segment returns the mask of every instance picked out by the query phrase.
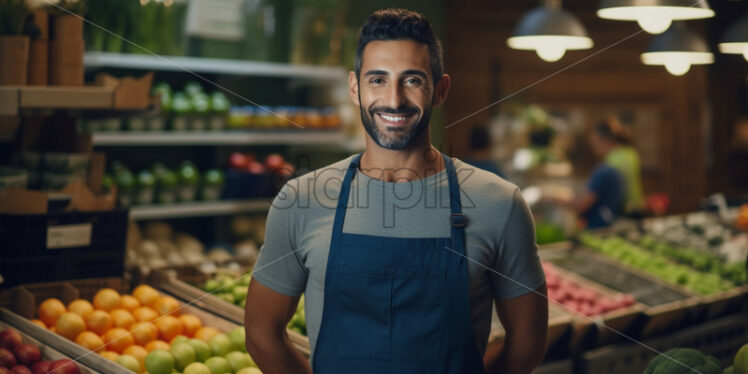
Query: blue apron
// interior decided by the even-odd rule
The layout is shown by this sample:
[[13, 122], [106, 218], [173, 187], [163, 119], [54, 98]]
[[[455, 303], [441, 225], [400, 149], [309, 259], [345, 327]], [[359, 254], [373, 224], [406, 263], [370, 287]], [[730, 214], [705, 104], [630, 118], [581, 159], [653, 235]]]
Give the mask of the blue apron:
[[342, 233], [352, 180], [359, 166], [361, 155], [357, 155], [349, 165], [339, 195], [326, 271], [323, 313], [321, 325], [313, 358], [313, 371], [317, 374], [413, 374], [417, 373], [440, 374], [471, 374], [484, 373], [482, 359], [475, 340], [470, 312], [467, 260], [445, 248], [449, 248], [461, 254], [465, 255], [464, 218], [461, 212], [460, 192], [454, 167], [450, 158], [443, 155], [449, 182], [451, 216], [451, 238], [396, 238]]

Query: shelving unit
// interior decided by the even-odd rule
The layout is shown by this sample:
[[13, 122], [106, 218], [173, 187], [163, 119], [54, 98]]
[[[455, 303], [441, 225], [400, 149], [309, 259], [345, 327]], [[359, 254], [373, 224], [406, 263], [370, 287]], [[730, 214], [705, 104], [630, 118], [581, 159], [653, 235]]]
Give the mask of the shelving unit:
[[228, 215], [242, 213], [264, 213], [268, 211], [271, 205], [270, 199], [253, 199], [249, 200], [221, 201], [181, 203], [166, 205], [157, 205], [135, 206], [130, 208], [130, 219], [137, 221], [141, 221], [174, 218], [185, 218]]
[[81, 86], [9, 86], [0, 88], [0, 115], [17, 115], [20, 109], [82, 109], [111, 110], [115, 109], [114, 95], [115, 91], [113, 87]]
[[87, 68], [117, 68], [146, 70], [169, 71], [231, 75], [279, 77], [313, 80], [332, 81], [344, 79], [347, 71], [341, 67], [327, 67], [266, 62], [174, 56], [167, 57], [147, 55], [113, 53], [99, 52], [87, 52], [84, 57], [84, 63]]
[[297, 145], [335, 145], [343, 143], [346, 139], [340, 131], [332, 130], [290, 130], [288, 131], [236, 131], [202, 132], [101, 132], [93, 134], [93, 142], [95, 146], [181, 146], [192, 145], [213, 146], [236, 145], [272, 145], [276, 144]]

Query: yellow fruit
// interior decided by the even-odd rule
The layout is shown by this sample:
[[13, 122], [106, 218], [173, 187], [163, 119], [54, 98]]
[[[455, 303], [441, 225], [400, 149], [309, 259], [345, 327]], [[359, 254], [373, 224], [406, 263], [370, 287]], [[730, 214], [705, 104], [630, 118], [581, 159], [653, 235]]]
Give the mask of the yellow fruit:
[[105, 358], [112, 361], [116, 361], [116, 360], [119, 356], [120, 355], [116, 352], [109, 350], [105, 350], [99, 352], [100, 355]]
[[170, 346], [167, 342], [160, 340], [156, 340], [149, 342], [145, 347], [148, 352], [150, 352], [154, 350], [162, 350], [169, 351], [170, 347]]
[[106, 311], [100, 310], [95, 310], [85, 317], [85, 322], [88, 329], [89, 330], [97, 334], [102, 335], [112, 327], [113, 325], [112, 317]]
[[38, 312], [38, 316], [40, 320], [44, 322], [48, 326], [54, 326], [57, 320], [61, 315], [67, 311], [63, 303], [59, 299], [55, 298], [49, 298], [42, 302], [39, 307]]
[[183, 329], [182, 324], [176, 317], [170, 316], [165, 316], [154, 322], [159, 332], [159, 339], [166, 341], [170, 341], [177, 336], [182, 334]]
[[142, 307], [137, 308], [133, 311], [133, 315], [138, 322], [151, 322], [155, 320], [155, 319], [159, 317], [158, 313], [153, 309], [149, 307], [144, 307], [140, 306]]
[[68, 304], [67, 311], [75, 313], [80, 315], [80, 316], [85, 318], [89, 313], [93, 312], [94, 309], [92, 304], [86, 300], [81, 299], [77, 299], [72, 301]]
[[131, 326], [131, 330], [136, 344], [143, 346], [157, 339], [158, 337], [158, 331], [157, 327], [153, 324], [149, 322], [137, 322]]
[[123, 354], [131, 355], [137, 359], [140, 364], [141, 368], [145, 368], [144, 362], [146, 357], [149, 352], [142, 346], [138, 345], [133, 345], [126, 348], [123, 352]]
[[139, 301], [141, 305], [146, 306], [153, 306], [156, 302], [160, 296], [159, 292], [153, 288], [147, 285], [140, 285], [134, 289], [132, 295]]
[[180, 305], [178, 301], [174, 297], [168, 296], [161, 296], [157, 301], [154, 307], [157, 312], [161, 315], [168, 315], [179, 316], [178, 312]]
[[179, 317], [180, 322], [182, 322], [183, 328], [183, 334], [189, 337], [193, 337], [197, 330], [202, 327], [202, 322], [199, 317], [192, 314], [184, 314]]
[[75, 313], [70, 312], [66, 312], [59, 317], [56, 322], [55, 327], [58, 334], [70, 340], [74, 340], [81, 332], [85, 331], [86, 327], [83, 317]]
[[196, 338], [204, 341], [207, 342], [215, 335], [219, 334], [221, 332], [215, 328], [211, 327], [203, 327], [199, 329], [198, 329], [194, 336]]
[[120, 327], [125, 329], [129, 329], [132, 324], [135, 323], [135, 319], [132, 314], [128, 311], [121, 308], [111, 310], [110, 314], [112, 318], [114, 328], [115, 327]]
[[43, 328], [47, 329], [47, 325], [42, 321], [39, 319], [32, 319], [31, 321], [32, 323], [37, 325]]
[[103, 339], [106, 345], [106, 349], [114, 351], [121, 354], [126, 348], [134, 344], [134, 339], [132, 335], [126, 330], [122, 328], [112, 328], [103, 335]]
[[139, 307], [140, 307], [140, 303], [137, 298], [134, 297], [130, 295], [122, 295], [120, 301], [121, 307], [129, 311], [132, 311]]
[[101, 310], [110, 311], [120, 307], [120, 303], [121, 297], [119, 293], [113, 289], [109, 288], [105, 288], [98, 291], [94, 297], [93, 302], [94, 307]]
[[75, 342], [83, 347], [92, 351], [99, 351], [105, 348], [104, 346], [104, 342], [100, 336], [93, 332], [89, 331], [83, 331], [76, 337]]

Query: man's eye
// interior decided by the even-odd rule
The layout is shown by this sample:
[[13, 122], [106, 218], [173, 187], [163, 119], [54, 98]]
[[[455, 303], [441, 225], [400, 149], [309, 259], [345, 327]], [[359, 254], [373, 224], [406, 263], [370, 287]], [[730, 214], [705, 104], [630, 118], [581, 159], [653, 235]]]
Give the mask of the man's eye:
[[422, 80], [418, 78], [409, 78], [405, 80], [405, 84], [408, 85], [413, 86], [417, 86], [422, 84]]
[[370, 81], [370, 83], [375, 84], [380, 84], [384, 83], [384, 79], [380, 78], [372, 78]]

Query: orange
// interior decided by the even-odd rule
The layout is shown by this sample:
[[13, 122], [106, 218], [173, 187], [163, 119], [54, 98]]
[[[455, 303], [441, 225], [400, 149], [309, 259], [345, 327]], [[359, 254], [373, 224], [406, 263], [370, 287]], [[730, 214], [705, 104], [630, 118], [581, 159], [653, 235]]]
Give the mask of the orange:
[[176, 317], [170, 316], [165, 316], [154, 322], [159, 332], [159, 339], [166, 341], [170, 341], [177, 336], [182, 334], [183, 329], [182, 324]]
[[76, 337], [75, 342], [80, 345], [87, 349], [94, 351], [99, 351], [105, 348], [104, 346], [104, 342], [101, 337], [93, 332], [89, 331], [83, 331]]
[[185, 314], [178, 317], [183, 326], [183, 334], [189, 337], [193, 337], [197, 330], [202, 327], [202, 322], [199, 317], [192, 314]]
[[70, 340], [74, 340], [81, 332], [85, 331], [86, 327], [83, 317], [75, 313], [70, 312], [66, 312], [59, 317], [56, 322], [55, 327], [58, 334]]
[[115, 327], [119, 327], [129, 329], [132, 324], [135, 323], [135, 319], [132, 314], [128, 311], [121, 308], [111, 310], [110, 314], [112, 318], [114, 328]]
[[215, 328], [211, 327], [200, 327], [196, 332], [194, 336], [196, 338], [202, 340], [206, 342], [212, 337], [220, 333], [220, 331]]
[[180, 303], [173, 297], [169, 296], [161, 296], [156, 302], [154, 307], [157, 312], [161, 315], [171, 315], [178, 316], [178, 311], [180, 307]]
[[46, 329], [47, 329], [47, 327], [45, 323], [39, 319], [32, 319], [31, 322], [37, 325]]
[[131, 331], [134, 338], [136, 344], [144, 346], [150, 342], [156, 340], [158, 337], [158, 331], [157, 327], [153, 324], [149, 322], [137, 322], [131, 326]]
[[159, 292], [153, 288], [147, 285], [140, 285], [134, 289], [132, 295], [139, 301], [141, 305], [146, 306], [153, 306], [156, 302], [160, 296]]
[[132, 313], [135, 318], [137, 322], [151, 322], [159, 317], [158, 313], [153, 309], [149, 307], [140, 307], [135, 309]]
[[103, 339], [106, 345], [106, 349], [114, 351], [118, 353], [122, 353], [126, 348], [134, 344], [134, 339], [132, 335], [126, 330], [122, 328], [112, 328], [103, 335]]
[[130, 295], [122, 295], [120, 301], [121, 307], [129, 311], [132, 311], [137, 308], [140, 307], [140, 303], [137, 298], [134, 297]]
[[98, 291], [95, 295], [93, 300], [93, 304], [95, 308], [107, 311], [111, 311], [112, 310], [120, 307], [121, 298], [119, 293], [113, 289], [109, 288], [105, 288]]
[[50, 328], [49, 326], [49, 331], [53, 332], [54, 333], [58, 332], [57, 331], [55, 326], [51, 326]]
[[38, 315], [39, 319], [43, 321], [47, 326], [54, 326], [57, 320], [62, 314], [66, 312], [66, 309], [63, 303], [59, 299], [55, 298], [48, 298], [39, 305], [38, 311]]
[[87, 314], [92, 312], [94, 309], [92, 304], [86, 300], [81, 299], [77, 299], [70, 302], [67, 307], [68, 311], [75, 313], [80, 315], [80, 316], [85, 318]]
[[149, 342], [145, 347], [148, 352], [150, 352], [154, 350], [164, 350], [169, 351], [170, 347], [170, 346], [167, 342], [160, 340], [156, 340]]
[[109, 360], [114, 361], [119, 357], [119, 354], [116, 352], [109, 350], [105, 350], [98, 353], [100, 354], [100, 355]]
[[132, 356], [136, 358], [140, 364], [141, 368], [145, 368], [145, 362], [144, 362], [146, 357], [149, 352], [143, 347], [139, 345], [133, 345], [126, 348], [123, 352], [123, 354], [127, 354]]
[[111, 315], [105, 311], [101, 310], [95, 310], [86, 316], [85, 320], [87, 328], [91, 331], [97, 334], [102, 335], [113, 326], [113, 323]]

